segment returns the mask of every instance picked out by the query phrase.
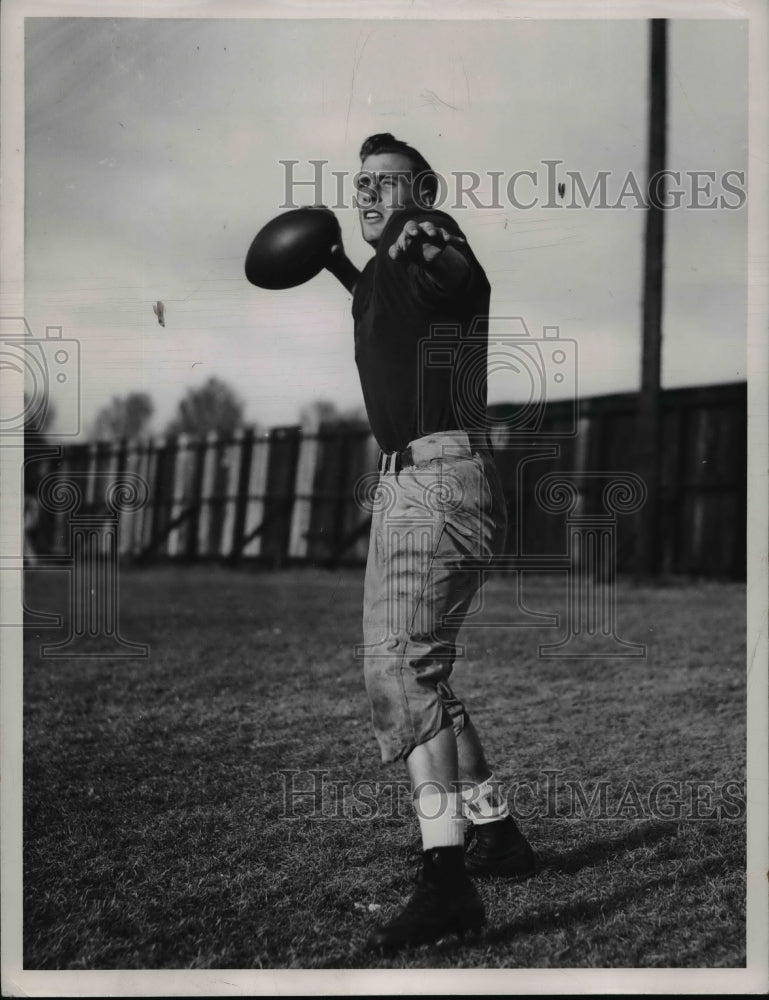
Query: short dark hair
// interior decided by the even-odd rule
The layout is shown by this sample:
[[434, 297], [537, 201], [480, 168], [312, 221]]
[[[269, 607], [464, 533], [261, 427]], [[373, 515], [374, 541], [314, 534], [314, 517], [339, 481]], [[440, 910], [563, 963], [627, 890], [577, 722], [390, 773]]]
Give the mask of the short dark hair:
[[406, 142], [396, 139], [391, 133], [379, 133], [370, 136], [364, 140], [360, 150], [360, 159], [362, 163], [369, 156], [384, 153], [398, 153], [404, 155], [410, 160], [415, 173], [415, 178], [419, 177], [419, 196], [428, 195], [431, 203], [435, 200], [438, 186], [437, 177], [424, 156]]

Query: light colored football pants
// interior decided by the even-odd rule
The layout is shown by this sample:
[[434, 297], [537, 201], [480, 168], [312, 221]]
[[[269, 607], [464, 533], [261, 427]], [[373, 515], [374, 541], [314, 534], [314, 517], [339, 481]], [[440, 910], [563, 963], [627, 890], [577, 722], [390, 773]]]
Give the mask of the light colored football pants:
[[456, 654], [456, 638], [463, 620], [484, 579], [480, 569], [463, 567], [465, 557], [491, 557], [502, 550], [506, 528], [506, 508], [497, 470], [489, 453], [473, 448], [465, 432], [440, 432], [410, 442], [414, 464], [397, 472], [388, 470], [381, 472], [373, 513], [364, 591], [364, 678], [371, 705], [373, 725], [384, 763], [398, 760], [451, 724], [459, 734], [468, 718], [465, 708], [448, 683]]

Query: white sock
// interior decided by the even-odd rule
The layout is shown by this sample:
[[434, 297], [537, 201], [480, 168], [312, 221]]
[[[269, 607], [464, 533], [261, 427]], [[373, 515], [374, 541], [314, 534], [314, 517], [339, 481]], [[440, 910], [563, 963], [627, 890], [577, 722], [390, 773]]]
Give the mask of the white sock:
[[497, 821], [506, 818], [509, 814], [508, 805], [492, 773], [485, 781], [480, 784], [463, 789], [462, 793], [464, 815], [475, 824], [483, 824]]
[[439, 847], [463, 846], [464, 842], [464, 821], [459, 793], [451, 793], [430, 791], [420, 793], [414, 803], [419, 820], [423, 850]]

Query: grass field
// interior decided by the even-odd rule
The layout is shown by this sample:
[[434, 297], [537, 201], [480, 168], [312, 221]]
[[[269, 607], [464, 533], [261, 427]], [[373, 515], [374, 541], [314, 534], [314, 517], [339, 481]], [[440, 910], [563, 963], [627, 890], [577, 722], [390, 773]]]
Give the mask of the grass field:
[[[454, 673], [521, 824], [542, 858], [541, 873], [524, 883], [481, 883], [490, 922], [478, 943], [446, 942], [381, 959], [362, 950], [368, 930], [407, 897], [415, 869], [417, 828], [398, 767], [383, 768], [372, 734], [355, 643], [359, 641], [362, 571], [291, 570], [270, 574], [197, 567], [123, 572], [119, 626], [125, 638], [150, 644], [149, 660], [41, 659], [39, 643], [60, 637], [56, 630], [28, 631], [25, 662], [24, 831], [24, 964], [27, 969], [451, 967], [480, 968], [611, 967], [738, 967], [745, 964], [745, 824], [739, 788], [745, 768], [744, 587], [738, 584], [673, 585], [656, 589], [619, 585], [618, 632], [626, 639], [649, 644], [646, 660], [542, 660], [536, 649], [552, 632], [487, 628], [465, 633], [468, 653]], [[54, 573], [34, 572], [28, 583], [28, 603], [35, 608], [66, 610], [65, 579]], [[563, 581], [532, 581], [528, 603], [541, 610], [563, 610]], [[498, 616], [510, 605], [509, 580], [499, 577], [487, 585], [486, 606]], [[285, 788], [307, 789], [314, 779], [319, 797], [284, 795]], [[574, 782], [598, 803], [592, 814], [574, 789]]]

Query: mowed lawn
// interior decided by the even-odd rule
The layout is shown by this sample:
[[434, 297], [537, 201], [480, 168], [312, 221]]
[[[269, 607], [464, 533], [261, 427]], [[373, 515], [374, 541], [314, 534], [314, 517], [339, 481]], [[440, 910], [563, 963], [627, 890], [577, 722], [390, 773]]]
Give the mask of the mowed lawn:
[[[408, 802], [402, 765], [382, 767], [370, 727], [359, 659], [362, 571], [293, 570], [270, 573], [199, 567], [123, 571], [120, 582], [120, 630], [126, 639], [150, 644], [150, 659], [43, 659], [39, 644], [62, 637], [60, 630], [27, 631], [24, 672], [24, 964], [27, 969], [451, 967], [480, 968], [611, 967], [738, 967], [745, 964], [745, 823], [744, 819], [745, 715], [744, 586], [737, 584], [675, 584], [657, 589], [619, 584], [616, 631], [626, 640], [648, 644], [645, 659], [542, 659], [537, 644], [559, 637], [557, 630], [487, 627], [464, 631], [467, 649], [454, 674], [521, 823], [541, 857], [541, 872], [523, 883], [482, 882], [489, 923], [478, 942], [448, 940], [383, 958], [364, 951], [366, 934], [408, 896], [416, 866], [417, 824]], [[33, 608], [67, 611], [66, 578], [59, 573], [31, 572], [26, 599]], [[526, 585], [526, 604], [539, 611], [564, 611], [564, 580], [535, 578]], [[513, 609], [512, 581], [500, 576], [488, 582], [481, 621], [508, 619]], [[312, 787], [317, 795], [285, 795]]]

